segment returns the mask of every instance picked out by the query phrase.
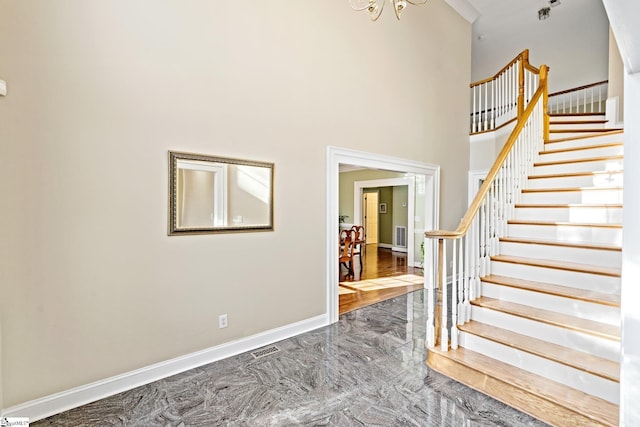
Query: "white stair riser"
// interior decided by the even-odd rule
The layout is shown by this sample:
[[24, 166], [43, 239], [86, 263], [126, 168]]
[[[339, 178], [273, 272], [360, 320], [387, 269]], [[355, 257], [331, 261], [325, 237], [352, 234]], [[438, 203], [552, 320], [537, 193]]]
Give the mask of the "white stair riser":
[[602, 134], [596, 128], [587, 127], [591, 131], [579, 132], [551, 132], [550, 128], [549, 140], [564, 138], [580, 138], [588, 136], [598, 136]]
[[569, 314], [581, 318], [591, 320], [616, 326], [620, 324], [620, 311], [618, 307], [613, 307], [595, 303], [588, 302], [532, 291], [494, 284], [486, 282], [482, 282], [482, 295], [488, 297], [525, 305], [536, 308], [565, 314]]
[[[559, 120], [552, 119], [550, 125], [549, 130], [558, 130], [581, 129], [605, 129], [606, 123], [591, 123], [586, 120], [581, 123], [552, 123], [555, 122], [562, 122]], [[596, 120], [595, 118], [591, 120]]]
[[586, 243], [597, 243], [617, 246], [621, 246], [622, 242], [622, 229], [616, 228], [585, 227], [583, 226], [552, 226], [532, 225], [510, 224], [507, 227], [507, 236], [547, 240], [557, 240], [561, 242]]
[[621, 224], [623, 212], [622, 208], [587, 207], [535, 208], [517, 207], [515, 210], [515, 215], [514, 219], [523, 220], [557, 221], [578, 223]]
[[539, 154], [536, 161], [544, 162], [559, 161], [568, 161], [578, 159], [607, 156], [624, 155], [624, 146], [607, 146], [602, 147], [585, 149], [570, 151], [553, 152], [549, 153], [544, 152]]
[[558, 188], [581, 187], [600, 187], [623, 186], [623, 174], [619, 172], [617, 173], [607, 173], [591, 175], [584, 175], [560, 177], [532, 179], [527, 179], [526, 188]]
[[507, 236], [547, 240], [557, 240], [561, 242], [588, 243], [597, 243], [620, 246], [622, 242], [622, 229], [618, 228], [585, 227], [581, 226], [552, 226], [532, 225], [510, 224], [507, 227]]
[[590, 190], [587, 189], [579, 191], [548, 191], [522, 192], [519, 203], [524, 204], [616, 204], [622, 203], [623, 195], [622, 189], [602, 189]]
[[604, 171], [623, 171], [623, 159], [609, 159], [607, 160], [590, 161], [571, 163], [566, 163], [547, 165], [543, 165], [535, 166], [531, 175], [542, 175], [566, 173]]
[[558, 246], [504, 242], [500, 242], [499, 254], [508, 255], [570, 262], [581, 263], [604, 267], [620, 267], [622, 255], [620, 251], [601, 250]]
[[586, 121], [595, 120], [606, 120], [605, 114], [597, 114], [595, 115], [574, 116], [564, 115], [550, 116], [549, 119], [554, 122], [563, 121], [577, 121], [582, 120]]
[[620, 345], [618, 341], [600, 337], [558, 326], [548, 324], [482, 307], [472, 306], [471, 318], [480, 322], [553, 343], [565, 346], [600, 357], [617, 362], [620, 356]]
[[553, 142], [554, 140], [563, 139], [561, 134], [551, 134], [550, 139], [545, 145], [545, 150], [552, 150], [570, 148], [581, 147], [591, 145], [595, 145], [604, 143], [619, 142], [623, 142], [623, 134], [619, 133], [608, 133], [600, 136], [587, 138], [573, 139], [570, 140]]
[[490, 270], [491, 274], [526, 280], [531, 280], [535, 281], [601, 292], [615, 294], [619, 294], [620, 290], [620, 278], [595, 274], [578, 272], [512, 263], [491, 261]]
[[492, 358], [560, 383], [617, 404], [619, 400], [619, 384], [615, 382], [557, 362], [480, 337], [463, 331], [460, 335], [460, 342], [464, 347]]

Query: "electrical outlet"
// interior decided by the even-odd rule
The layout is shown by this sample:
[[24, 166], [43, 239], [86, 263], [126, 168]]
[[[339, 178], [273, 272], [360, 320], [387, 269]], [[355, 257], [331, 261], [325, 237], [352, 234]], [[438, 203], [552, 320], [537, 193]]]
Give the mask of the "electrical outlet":
[[223, 315], [219, 315], [219, 328], [225, 328], [229, 325], [228, 324], [227, 314], [221, 314]]

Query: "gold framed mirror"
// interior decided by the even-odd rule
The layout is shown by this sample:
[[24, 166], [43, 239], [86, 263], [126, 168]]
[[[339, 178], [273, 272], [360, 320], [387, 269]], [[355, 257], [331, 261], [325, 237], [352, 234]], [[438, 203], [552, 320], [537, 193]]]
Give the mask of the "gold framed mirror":
[[273, 219], [273, 198], [274, 164], [270, 163], [197, 154], [169, 151], [169, 235], [200, 234], [258, 231], [270, 231], [274, 230]]

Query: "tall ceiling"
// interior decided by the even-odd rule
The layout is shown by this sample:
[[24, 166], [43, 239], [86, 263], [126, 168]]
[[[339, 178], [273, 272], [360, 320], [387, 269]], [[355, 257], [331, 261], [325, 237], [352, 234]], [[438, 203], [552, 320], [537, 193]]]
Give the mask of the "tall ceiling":
[[546, 64], [550, 66], [550, 90], [559, 90], [607, 79], [608, 70], [608, 19], [601, 0], [559, 0], [557, 6], [551, 8], [550, 17], [545, 20], [538, 20], [538, 10], [549, 5], [548, 0], [467, 0], [480, 14], [472, 28], [472, 81], [483, 79], [491, 76], [526, 47], [530, 50], [530, 62], [536, 66]]

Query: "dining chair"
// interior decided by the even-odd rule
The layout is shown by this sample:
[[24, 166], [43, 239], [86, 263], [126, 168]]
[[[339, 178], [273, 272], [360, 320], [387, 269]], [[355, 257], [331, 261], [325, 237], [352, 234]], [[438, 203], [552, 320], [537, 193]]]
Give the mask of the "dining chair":
[[342, 230], [347, 232], [342, 239], [343, 233], [341, 232], [340, 246], [339, 259], [339, 264], [340, 266], [344, 265], [348, 270], [347, 277], [354, 276], [353, 267], [353, 247], [354, 249], [353, 241], [351, 237], [352, 233], [350, 233], [350, 230]]
[[353, 233], [353, 242], [354, 246], [353, 255], [355, 256], [359, 256], [361, 272], [363, 268], [363, 261], [362, 257], [366, 246], [365, 239], [366, 239], [365, 230], [364, 226], [360, 225], [355, 225], [350, 228]]

